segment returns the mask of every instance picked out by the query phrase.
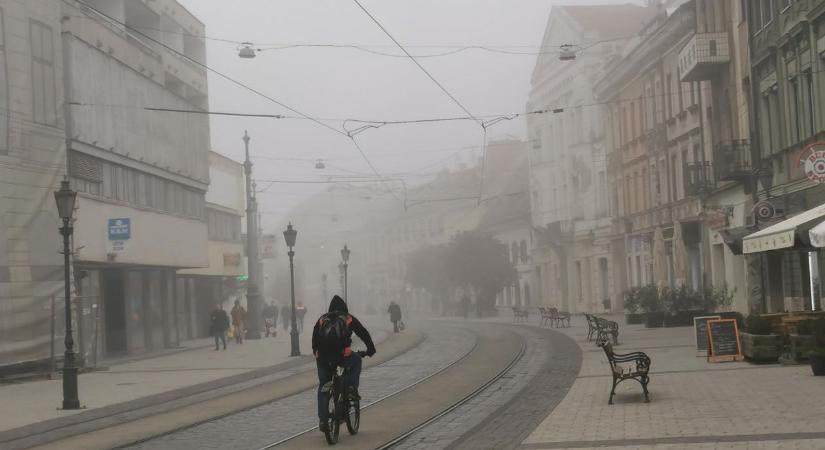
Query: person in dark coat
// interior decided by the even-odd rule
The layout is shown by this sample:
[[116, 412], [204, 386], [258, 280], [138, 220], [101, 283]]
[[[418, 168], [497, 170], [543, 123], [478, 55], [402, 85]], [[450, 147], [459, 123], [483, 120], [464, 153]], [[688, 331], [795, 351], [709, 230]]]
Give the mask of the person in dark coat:
[[[340, 366], [348, 368], [348, 378], [345, 382], [349, 388], [348, 394], [351, 398], [360, 399], [358, 388], [362, 363], [360, 354], [351, 350], [352, 340], [351, 336], [354, 332], [366, 345], [366, 355], [372, 357], [376, 352], [376, 348], [368, 331], [357, 318], [349, 313], [346, 304], [340, 296], [335, 295], [330, 302], [328, 313], [321, 316], [314, 326], [312, 340], [312, 349], [315, 356], [319, 381], [318, 394], [318, 414], [321, 430], [324, 431], [328, 425], [328, 392], [324, 392], [322, 387], [331, 380], [336, 367]], [[328, 343], [323, 334], [333, 316], [342, 318], [346, 325], [343, 342], [337, 342], [333, 350], [327, 347]]]
[[399, 333], [399, 323], [402, 318], [402, 314], [400, 306], [393, 301], [389, 304], [388, 313], [390, 316], [390, 320], [393, 324], [394, 329], [394, 333]]
[[214, 309], [210, 316], [210, 333], [214, 336], [215, 344], [215, 350], [219, 350], [219, 340], [223, 345], [223, 350], [226, 350], [226, 333], [230, 324], [229, 316], [223, 309], [220, 304], [216, 304]]
[[236, 300], [233, 309], [231, 310], [232, 324], [234, 327], [234, 332], [237, 345], [238, 344], [242, 344], [246, 329], [245, 328], [247, 311], [240, 304], [239, 300]]
[[298, 303], [296, 307], [296, 320], [298, 329], [301, 334], [303, 332], [304, 324], [304, 320], [307, 312], [307, 308], [302, 303]]

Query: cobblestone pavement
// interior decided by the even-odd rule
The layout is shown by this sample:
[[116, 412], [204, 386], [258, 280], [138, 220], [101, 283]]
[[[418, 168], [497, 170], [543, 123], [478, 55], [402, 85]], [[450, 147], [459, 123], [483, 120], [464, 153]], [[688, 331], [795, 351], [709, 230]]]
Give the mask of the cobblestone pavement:
[[[313, 389], [258, 407], [128, 447], [132, 449], [237, 449], [256, 449], [278, 440], [283, 439], [317, 425], [316, 402], [316, 393]], [[441, 324], [426, 326], [427, 339], [415, 349], [383, 364], [363, 370], [361, 378], [361, 394], [365, 405], [405, 387], [439, 370], [460, 358], [472, 349], [475, 343], [475, 337], [470, 331]]]
[[575, 378], [580, 365], [580, 351], [570, 338], [555, 331], [526, 328], [514, 328], [526, 339], [526, 349], [524, 355], [505, 375], [469, 401], [443, 417], [413, 434], [393, 448], [401, 450], [438, 450], [448, 448], [472, 449], [491, 448], [498, 449], [515, 448], [537, 426], [564, 396]]
[[616, 352], [645, 351], [652, 359], [650, 391], [652, 403], [643, 403], [640, 386], [632, 381], [619, 385], [612, 407], [607, 404], [611, 383], [610, 370], [603, 352], [585, 339], [586, 326], [582, 320], [575, 320], [572, 328], [564, 330], [579, 343], [583, 352], [582, 369], [567, 396], [519, 447], [526, 449], [603, 448], [619, 449], [640, 448], [649, 449], [710, 448], [714, 449], [825, 448], [825, 379], [811, 376], [810, 366], [753, 365], [745, 362], [710, 363], [695, 354], [693, 328], [646, 329], [641, 326], [621, 325], [620, 345]]

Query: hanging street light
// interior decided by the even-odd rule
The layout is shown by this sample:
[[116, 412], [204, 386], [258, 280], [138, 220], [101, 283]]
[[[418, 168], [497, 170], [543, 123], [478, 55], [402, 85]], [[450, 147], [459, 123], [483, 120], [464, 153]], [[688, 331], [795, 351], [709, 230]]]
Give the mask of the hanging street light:
[[63, 389], [63, 398], [62, 409], [67, 410], [81, 409], [78, 393], [78, 369], [76, 365], [76, 355], [73, 349], [74, 343], [72, 335], [70, 261], [70, 240], [73, 233], [72, 219], [77, 193], [69, 188], [69, 180], [62, 180], [61, 189], [54, 192], [58, 213], [63, 222], [63, 226], [59, 229], [63, 239], [64, 273], [65, 329], [64, 345], [65, 343], [64, 366], [62, 373]]
[[256, 53], [252, 43], [248, 42], [243, 42], [239, 48], [238, 57], [245, 59], [251, 59], [256, 57]]

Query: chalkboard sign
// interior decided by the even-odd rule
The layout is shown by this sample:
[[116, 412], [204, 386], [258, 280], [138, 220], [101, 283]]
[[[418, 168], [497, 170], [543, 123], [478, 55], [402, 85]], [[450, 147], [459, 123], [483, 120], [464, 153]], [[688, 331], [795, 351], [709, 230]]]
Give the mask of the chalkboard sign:
[[708, 359], [711, 362], [728, 361], [735, 361], [743, 359], [740, 342], [737, 323], [735, 319], [707, 320], [708, 352]]
[[721, 316], [703, 316], [694, 318], [694, 326], [695, 340], [698, 356], [706, 356], [708, 347], [707, 322], [710, 320], [716, 320], [721, 319]]

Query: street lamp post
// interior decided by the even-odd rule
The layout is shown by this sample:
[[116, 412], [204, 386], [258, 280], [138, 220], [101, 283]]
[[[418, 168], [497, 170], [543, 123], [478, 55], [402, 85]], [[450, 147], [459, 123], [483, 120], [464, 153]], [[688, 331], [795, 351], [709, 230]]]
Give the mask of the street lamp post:
[[348, 262], [350, 254], [350, 250], [348, 248], [346, 244], [341, 251], [341, 254], [343, 262], [344, 291], [344, 299], [348, 304]]
[[295, 293], [294, 270], [293, 259], [295, 253], [293, 249], [297, 236], [297, 232], [290, 222], [287, 228], [283, 233], [286, 243], [289, 249], [288, 253], [290, 266], [291, 306], [291, 330], [290, 334], [291, 338], [291, 356], [300, 356], [295, 305]]
[[62, 409], [67, 410], [80, 409], [80, 402], [78, 396], [78, 369], [76, 365], [75, 354], [73, 349], [74, 343], [72, 335], [70, 267], [70, 239], [73, 233], [73, 228], [71, 223], [76, 197], [76, 192], [70, 189], [68, 180], [63, 180], [61, 184], [61, 189], [55, 192], [54, 195], [59, 215], [63, 222], [60, 232], [63, 238], [64, 274], [65, 316], [65, 342], [64, 366], [62, 375], [63, 383], [63, 398]]
[[245, 158], [244, 165], [245, 175], [247, 226], [247, 254], [248, 266], [247, 295], [248, 323], [246, 334], [246, 339], [260, 339], [259, 316], [259, 302], [260, 268], [257, 219], [257, 203], [251, 179], [252, 169], [252, 163], [250, 159], [249, 148], [250, 138], [246, 130], [243, 139], [245, 146]]

